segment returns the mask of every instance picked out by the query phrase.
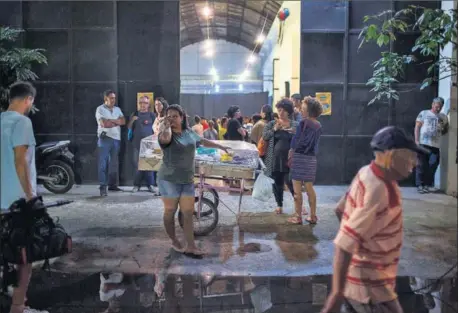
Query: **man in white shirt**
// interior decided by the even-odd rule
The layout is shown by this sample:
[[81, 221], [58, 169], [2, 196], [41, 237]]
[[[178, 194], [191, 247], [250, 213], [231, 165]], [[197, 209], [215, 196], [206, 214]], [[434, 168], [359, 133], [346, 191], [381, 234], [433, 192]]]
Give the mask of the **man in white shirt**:
[[430, 110], [424, 110], [420, 112], [416, 120], [415, 133], [415, 139], [417, 144], [419, 144], [430, 151], [430, 153], [426, 155], [419, 155], [416, 171], [416, 183], [419, 193], [427, 193], [435, 190], [434, 187], [434, 177], [440, 161], [440, 137], [448, 132], [448, 119], [446, 115], [441, 112], [444, 102], [442, 98], [439, 97], [434, 99]]
[[121, 126], [125, 125], [125, 118], [120, 108], [115, 106], [116, 100], [116, 96], [115, 92], [111, 90], [104, 91], [104, 103], [97, 108], [95, 116], [98, 124], [98, 128], [97, 132], [98, 138], [98, 148], [99, 152], [98, 173], [101, 196], [107, 196], [107, 186], [109, 191], [123, 191], [118, 186], [118, 156], [120, 148], [121, 136]]

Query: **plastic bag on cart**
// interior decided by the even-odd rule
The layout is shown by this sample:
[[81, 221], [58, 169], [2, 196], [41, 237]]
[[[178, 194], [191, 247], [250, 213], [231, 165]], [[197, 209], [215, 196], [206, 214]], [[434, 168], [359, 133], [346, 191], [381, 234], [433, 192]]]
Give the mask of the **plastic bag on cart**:
[[267, 201], [271, 198], [272, 194], [272, 185], [274, 184], [274, 180], [270, 178], [263, 173], [260, 173], [254, 184], [254, 186], [252, 196], [254, 199], [265, 202]]

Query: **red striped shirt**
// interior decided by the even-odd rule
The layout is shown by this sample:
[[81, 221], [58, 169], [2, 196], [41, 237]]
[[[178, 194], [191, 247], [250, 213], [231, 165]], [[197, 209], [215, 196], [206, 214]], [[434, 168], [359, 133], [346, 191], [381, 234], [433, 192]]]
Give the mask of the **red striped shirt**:
[[397, 182], [386, 180], [382, 171], [373, 163], [359, 171], [346, 194], [340, 201], [336, 210], [343, 215], [339, 231], [334, 243], [342, 249], [352, 254], [352, 258], [346, 281], [345, 296], [350, 299], [363, 303], [371, 302], [376, 303], [390, 301], [397, 297], [394, 289], [402, 243], [403, 231], [403, 223], [400, 192]]

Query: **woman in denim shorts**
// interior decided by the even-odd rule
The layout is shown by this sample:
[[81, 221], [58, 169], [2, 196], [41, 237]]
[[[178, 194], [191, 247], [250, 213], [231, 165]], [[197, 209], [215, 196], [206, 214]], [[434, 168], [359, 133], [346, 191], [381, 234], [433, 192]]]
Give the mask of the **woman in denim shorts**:
[[[166, 111], [166, 118], [161, 122], [158, 137], [159, 143], [163, 152], [163, 162], [158, 172], [158, 185], [164, 205], [164, 223], [166, 232], [172, 241], [172, 245], [173, 249], [186, 255], [193, 257], [201, 257], [204, 253], [197, 248], [194, 241], [193, 222], [193, 217], [195, 198], [194, 185], [195, 163], [195, 155], [196, 145], [199, 141], [203, 146], [227, 150], [227, 148], [216, 143], [202, 138], [189, 128], [187, 125], [186, 115], [180, 105], [175, 104], [168, 107]], [[187, 246], [184, 249], [181, 244], [177, 239], [175, 233], [175, 214], [179, 205], [184, 219], [183, 228]]]

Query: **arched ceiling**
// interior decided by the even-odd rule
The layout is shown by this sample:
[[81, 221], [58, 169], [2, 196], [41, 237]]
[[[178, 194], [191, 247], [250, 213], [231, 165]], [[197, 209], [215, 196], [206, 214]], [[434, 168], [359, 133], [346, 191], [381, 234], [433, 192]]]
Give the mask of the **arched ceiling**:
[[[210, 39], [221, 39], [241, 45], [251, 50], [255, 48], [256, 44], [255, 42], [265, 23], [263, 34], [266, 36], [270, 29], [283, 1], [265, 0], [218, 0], [212, 1], [180, 0], [181, 26], [180, 36], [181, 48], [207, 39], [207, 24], [209, 24]], [[212, 18], [207, 21], [202, 12], [207, 3], [212, 11]], [[261, 47], [259, 45], [254, 52], [258, 53]]]

